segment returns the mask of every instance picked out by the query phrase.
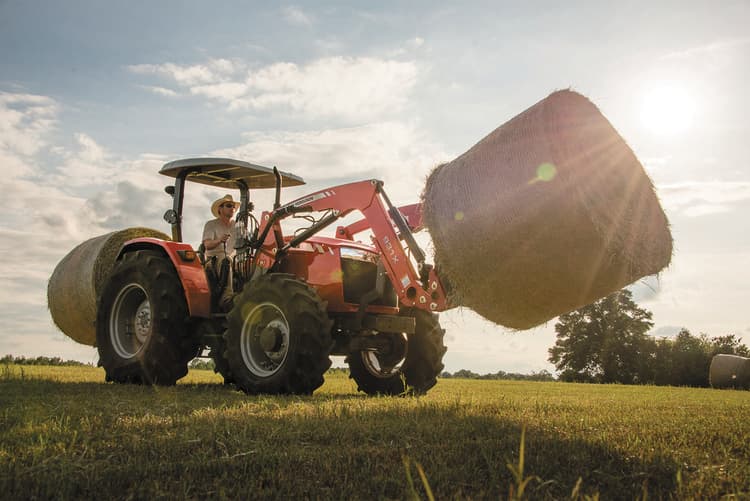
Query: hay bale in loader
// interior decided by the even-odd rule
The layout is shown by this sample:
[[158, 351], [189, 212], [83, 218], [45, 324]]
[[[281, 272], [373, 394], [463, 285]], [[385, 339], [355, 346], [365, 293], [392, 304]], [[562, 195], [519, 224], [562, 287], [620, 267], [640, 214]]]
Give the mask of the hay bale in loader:
[[746, 358], [741, 356], [726, 354], [717, 354], [712, 359], [709, 370], [709, 382], [712, 387], [717, 388], [741, 388], [750, 389], [750, 358]]
[[137, 227], [113, 232], [90, 239], [80, 244], [72, 250], [59, 262], [50, 278], [47, 291], [48, 305], [53, 321], [62, 332], [79, 343], [92, 346], [96, 346], [96, 333], [95, 326], [97, 302], [105, 280], [111, 271], [120, 248], [126, 241], [140, 237], [153, 237], [168, 240], [168, 236], [160, 231], [147, 228]]
[[467, 306], [493, 322], [517, 329], [528, 329], [554, 317], [590, 303], [645, 276], [657, 273], [671, 262], [672, 239], [666, 217], [655, 194], [653, 185], [634, 153], [593, 103], [580, 94], [567, 90], [555, 92], [498, 128], [452, 162], [438, 166], [429, 176], [422, 197], [425, 222], [433, 240], [436, 267], [450, 290], [453, 304]]

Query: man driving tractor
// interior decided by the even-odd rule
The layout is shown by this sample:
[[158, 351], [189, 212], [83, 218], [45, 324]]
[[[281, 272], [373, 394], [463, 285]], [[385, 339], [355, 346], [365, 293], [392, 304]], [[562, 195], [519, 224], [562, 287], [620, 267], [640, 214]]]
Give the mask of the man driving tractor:
[[202, 240], [205, 250], [205, 269], [212, 287], [212, 295], [217, 301], [222, 310], [227, 311], [231, 308], [231, 302], [233, 293], [231, 260], [235, 253], [235, 221], [232, 219], [235, 211], [241, 203], [233, 200], [232, 195], [228, 194], [212, 202], [211, 211], [215, 218], [205, 223]]

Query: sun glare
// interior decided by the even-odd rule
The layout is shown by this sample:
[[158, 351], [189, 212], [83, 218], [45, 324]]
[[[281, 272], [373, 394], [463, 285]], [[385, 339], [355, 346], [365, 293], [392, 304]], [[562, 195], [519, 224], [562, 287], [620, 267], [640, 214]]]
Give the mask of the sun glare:
[[660, 84], [652, 87], [644, 94], [641, 110], [641, 118], [644, 125], [651, 133], [662, 135], [673, 135], [681, 133], [690, 128], [695, 110], [695, 103], [693, 97], [682, 87], [677, 84]]

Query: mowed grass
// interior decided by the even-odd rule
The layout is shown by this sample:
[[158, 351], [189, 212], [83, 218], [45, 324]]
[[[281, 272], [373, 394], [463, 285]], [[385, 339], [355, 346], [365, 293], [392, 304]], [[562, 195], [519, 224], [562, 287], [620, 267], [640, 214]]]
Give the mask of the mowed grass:
[[325, 385], [311, 397], [247, 396], [221, 384], [219, 377], [208, 371], [193, 371], [175, 387], [163, 388], [105, 384], [102, 369], [83, 367], [0, 366], [0, 499], [85, 498], [382, 499], [427, 498], [428, 492], [420, 477], [418, 464], [435, 499], [505, 499], [519, 484], [508, 465], [518, 469], [521, 435], [525, 428], [524, 478], [532, 477], [525, 490], [528, 499], [563, 499], [599, 495], [601, 499], [674, 498], [716, 499], [722, 496], [750, 497], [750, 391], [503, 381], [443, 380], [423, 398], [372, 398], [356, 393], [356, 385], [341, 373], [328, 374]]

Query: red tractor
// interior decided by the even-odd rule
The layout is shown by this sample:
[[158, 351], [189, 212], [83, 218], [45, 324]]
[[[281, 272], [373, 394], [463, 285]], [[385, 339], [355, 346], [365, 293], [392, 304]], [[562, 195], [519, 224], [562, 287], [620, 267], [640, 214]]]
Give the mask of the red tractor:
[[[449, 307], [446, 292], [433, 267], [428, 264], [412, 233], [422, 227], [420, 205], [394, 208], [378, 180], [366, 180], [325, 189], [280, 205], [281, 187], [305, 184], [295, 175], [241, 161], [219, 158], [177, 160], [166, 164], [159, 172], [176, 180], [166, 188], [174, 203], [164, 216], [172, 228], [172, 240], [140, 238], [125, 242], [98, 301], [96, 328], [100, 362], [109, 381], [172, 385], [187, 373], [187, 363], [206, 348], [223, 378], [248, 393], [276, 393], [309, 394], [321, 386], [332, 355], [344, 355], [360, 391], [370, 394], [424, 393], [435, 385], [446, 349], [436, 313]], [[182, 211], [186, 180], [240, 192], [240, 205], [236, 218], [236, 251], [231, 263], [235, 295], [231, 309], [224, 313], [212, 299], [213, 285], [204, 270], [201, 253], [182, 241]], [[276, 188], [273, 209], [262, 213], [259, 221], [251, 214], [250, 189]], [[336, 239], [317, 234], [354, 211], [359, 211], [364, 219], [335, 229]], [[291, 235], [284, 235], [280, 222], [287, 218], [302, 218], [306, 225]], [[356, 242], [354, 236], [369, 229], [372, 244]]]

